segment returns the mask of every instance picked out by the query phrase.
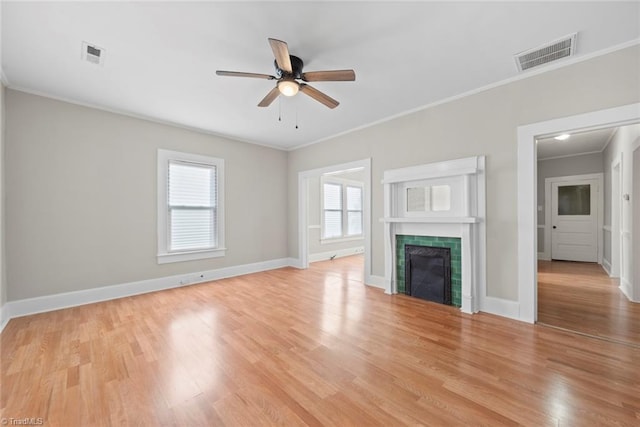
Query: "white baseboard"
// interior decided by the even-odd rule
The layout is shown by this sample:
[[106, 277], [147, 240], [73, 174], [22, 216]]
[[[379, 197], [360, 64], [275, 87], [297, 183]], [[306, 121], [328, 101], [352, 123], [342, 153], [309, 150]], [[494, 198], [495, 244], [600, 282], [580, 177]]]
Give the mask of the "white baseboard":
[[538, 260], [549, 261], [551, 260], [550, 256], [549, 256], [544, 252], [538, 252], [537, 254], [537, 258]]
[[610, 261], [605, 258], [603, 258], [602, 263], [601, 265], [606, 272], [609, 277], [611, 277], [612, 276], [611, 271], [611, 265]]
[[365, 278], [365, 284], [374, 287], [378, 288], [385, 289], [385, 284], [384, 277], [380, 276], [372, 275], [366, 275]]
[[288, 267], [289, 266], [295, 268], [302, 269], [302, 264], [300, 259], [296, 258], [287, 258]]
[[285, 267], [290, 265], [288, 258], [279, 259], [212, 270], [184, 274], [103, 287], [51, 295], [7, 302], [2, 309], [2, 316], [7, 317], [6, 321], [12, 318], [104, 301], [168, 289], [194, 284]]
[[640, 303], [640, 301], [636, 300], [634, 300], [633, 296], [633, 292], [632, 288], [631, 283], [626, 280], [622, 278], [620, 278], [620, 283], [619, 288], [627, 298], [630, 302]]
[[7, 304], [5, 303], [4, 305], [0, 306], [0, 334], [10, 319], [8, 308]]
[[480, 311], [496, 315], [530, 323], [533, 323], [533, 319], [522, 319], [520, 316], [520, 306], [519, 302], [500, 298], [486, 296], [481, 299], [481, 304]]
[[364, 248], [365, 247], [361, 246], [356, 247], [325, 252], [313, 254], [309, 254], [308, 258], [310, 263], [319, 261], [323, 261], [328, 260], [334, 258], [339, 258], [364, 253]]

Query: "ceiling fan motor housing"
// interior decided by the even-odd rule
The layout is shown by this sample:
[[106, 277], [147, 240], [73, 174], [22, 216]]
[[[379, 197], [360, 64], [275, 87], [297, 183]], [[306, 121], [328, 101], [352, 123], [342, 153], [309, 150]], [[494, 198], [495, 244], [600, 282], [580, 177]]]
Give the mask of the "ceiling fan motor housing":
[[303, 61], [298, 57], [290, 54], [290, 60], [292, 68], [292, 73], [287, 72], [278, 67], [277, 61], [274, 60], [274, 64], [276, 72], [276, 77], [279, 79], [285, 77], [296, 79], [301, 79], [303, 66]]

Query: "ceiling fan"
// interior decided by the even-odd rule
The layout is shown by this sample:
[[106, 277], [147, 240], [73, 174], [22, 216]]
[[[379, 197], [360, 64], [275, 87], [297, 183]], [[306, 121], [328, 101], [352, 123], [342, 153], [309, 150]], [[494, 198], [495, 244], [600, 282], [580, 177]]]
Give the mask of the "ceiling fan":
[[[216, 75], [223, 76], [244, 77], [277, 80], [276, 86], [259, 102], [258, 107], [267, 107], [281, 94], [288, 96], [295, 96], [299, 91], [332, 109], [338, 106], [339, 102], [304, 82], [331, 81], [355, 81], [355, 70], [335, 70], [303, 72], [303, 62], [298, 56], [290, 55], [287, 43], [270, 37], [268, 40], [275, 57], [275, 75], [217, 70]], [[296, 81], [301, 79], [303, 82]]]

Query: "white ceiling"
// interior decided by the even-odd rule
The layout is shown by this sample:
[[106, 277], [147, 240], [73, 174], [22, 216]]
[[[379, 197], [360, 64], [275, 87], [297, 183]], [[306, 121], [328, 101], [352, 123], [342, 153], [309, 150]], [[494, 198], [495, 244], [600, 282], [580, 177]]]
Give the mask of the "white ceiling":
[[[578, 31], [577, 57], [588, 55], [640, 39], [640, 2], [549, 2], [535, 3], [513, 2], [264, 2], [20, 2], [2, 1], [2, 67], [9, 87], [193, 128], [241, 140], [288, 149], [330, 137], [519, 75], [512, 55]], [[352, 68], [356, 70], [356, 82], [320, 82], [311, 84], [342, 103], [332, 111], [303, 94], [281, 99], [282, 121], [278, 121], [279, 101], [264, 109], [256, 105], [274, 85], [274, 81], [215, 76], [216, 69], [273, 74], [273, 56], [266, 38], [271, 37], [287, 41], [291, 53], [304, 59], [305, 71]], [[80, 60], [83, 40], [107, 50], [103, 68]], [[300, 129], [295, 129], [296, 114]]]
[[555, 136], [537, 140], [537, 159], [541, 160], [566, 157], [582, 154], [602, 152], [615, 132], [616, 128], [608, 128], [588, 132], [572, 133], [568, 139], [564, 140], [556, 140]]

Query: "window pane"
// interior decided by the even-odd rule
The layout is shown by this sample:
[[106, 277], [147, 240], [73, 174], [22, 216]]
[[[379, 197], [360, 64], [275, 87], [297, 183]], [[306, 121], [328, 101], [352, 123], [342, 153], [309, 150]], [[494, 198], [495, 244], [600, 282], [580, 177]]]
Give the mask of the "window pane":
[[362, 188], [358, 187], [347, 186], [347, 210], [352, 210], [357, 211], [362, 210]]
[[362, 211], [351, 211], [347, 213], [348, 217], [348, 235], [358, 235], [362, 234]]
[[200, 165], [169, 162], [169, 206], [186, 206], [211, 207], [215, 206], [215, 167]]
[[342, 236], [342, 211], [330, 211], [324, 210], [324, 238], [338, 237]]
[[324, 209], [333, 210], [342, 210], [342, 186], [338, 184], [330, 184], [326, 183], [324, 186], [323, 196], [324, 198]]
[[590, 206], [591, 202], [590, 197], [590, 184], [584, 185], [560, 186], [558, 188], [558, 215], [590, 215]]
[[424, 212], [430, 210], [430, 187], [416, 187], [412, 188], [407, 188], [407, 212]]
[[446, 211], [450, 210], [450, 185], [441, 185], [439, 186], [431, 186], [431, 207], [432, 211]]
[[175, 208], [170, 210], [170, 221], [171, 239], [170, 250], [174, 251], [203, 249], [215, 247], [214, 236], [215, 215], [212, 209], [203, 209]]

